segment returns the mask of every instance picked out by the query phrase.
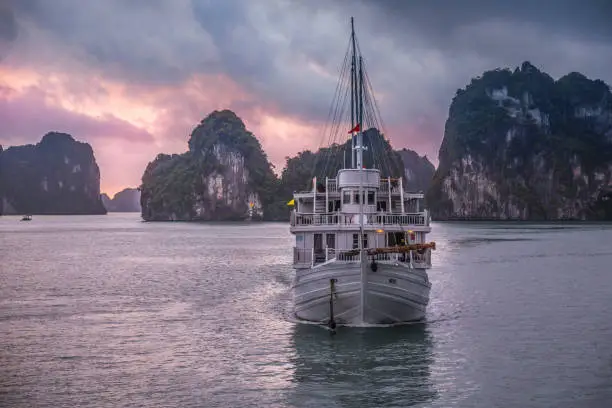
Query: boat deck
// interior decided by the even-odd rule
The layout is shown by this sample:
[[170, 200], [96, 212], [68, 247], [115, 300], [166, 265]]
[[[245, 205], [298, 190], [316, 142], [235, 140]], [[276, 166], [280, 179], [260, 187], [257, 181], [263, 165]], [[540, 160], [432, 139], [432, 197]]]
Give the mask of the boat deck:
[[[339, 250], [331, 248], [326, 248], [319, 251], [312, 249], [305, 249], [293, 247], [293, 264], [294, 268], [310, 268], [332, 261], [350, 263], [358, 263], [362, 260], [359, 253], [355, 253], [356, 249], [346, 250]], [[431, 248], [427, 248], [421, 253], [415, 251], [392, 253], [378, 253], [371, 255], [367, 255], [367, 262], [375, 261], [397, 263], [420, 268], [431, 268]], [[366, 248], [366, 252], [379, 250], [382, 248]]]

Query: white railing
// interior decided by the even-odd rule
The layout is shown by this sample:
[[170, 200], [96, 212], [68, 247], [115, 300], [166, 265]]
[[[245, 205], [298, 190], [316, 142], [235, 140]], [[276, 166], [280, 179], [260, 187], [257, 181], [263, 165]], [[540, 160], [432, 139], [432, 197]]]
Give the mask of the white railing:
[[414, 266], [418, 267], [420, 266], [431, 267], [431, 249], [427, 248], [423, 254], [421, 254], [417, 251], [412, 251], [412, 261]]
[[335, 260], [345, 262], [358, 262], [360, 259], [360, 255], [353, 250], [338, 250], [331, 248], [327, 248], [319, 250], [298, 248], [294, 247], [293, 250], [293, 264], [296, 266], [300, 266], [305, 267], [312, 266], [335, 259]]
[[405, 253], [384, 253], [373, 255], [369, 255], [368, 258], [369, 260], [373, 259], [377, 261], [383, 261], [396, 262], [410, 264], [417, 268], [431, 267], [431, 249], [427, 248], [422, 254], [417, 251], [412, 251]]
[[337, 261], [350, 262], [356, 262], [360, 261], [360, 254], [355, 252], [355, 250], [341, 250], [330, 248], [326, 248], [327, 259], [325, 260], [329, 260], [336, 259]]
[[[292, 212], [290, 218], [291, 226], [306, 226], [345, 225], [353, 225], [359, 223], [359, 214], [353, 214], [329, 213], [317, 214]], [[395, 225], [410, 225], [425, 226], [429, 225], [429, 218], [426, 213], [395, 214], [389, 213], [377, 213], [373, 214], [365, 214], [365, 224], [378, 226]]]
[[[316, 251], [313, 248], [307, 249], [293, 247], [294, 257], [293, 262], [294, 266], [309, 267], [332, 260], [351, 263], [360, 261], [360, 254], [354, 252], [357, 250], [340, 250], [331, 248], [327, 248]], [[420, 254], [416, 251], [412, 251], [408, 253], [385, 253], [367, 256], [368, 262], [372, 260], [380, 261], [395, 262], [410, 264], [417, 268], [421, 267], [431, 267], [431, 249], [427, 248], [424, 253]]]
[[331, 193], [332, 192], [336, 192], [338, 191], [337, 186], [336, 179], [328, 179], [327, 184], [327, 191]]
[[[378, 187], [378, 193], [381, 194], [386, 193], [387, 195], [390, 191], [394, 195], [401, 194], [403, 186], [399, 179], [390, 181], [389, 183], [388, 179], [380, 178], [380, 183]], [[337, 183], [337, 179], [327, 179], [326, 184], [320, 184], [324, 188], [320, 191], [317, 190], [318, 195], [327, 192], [328, 193], [335, 193], [339, 192]], [[421, 198], [420, 194], [415, 194], [405, 191], [404, 192], [404, 196], [407, 198]], [[312, 189], [309, 190], [301, 191], [295, 193], [302, 195], [308, 195], [313, 193]]]
[[307, 214], [293, 213], [291, 219], [291, 225], [294, 226], [322, 225], [329, 225], [340, 224], [345, 223], [344, 217], [347, 217], [344, 215], [334, 213], [332, 214], [328, 213], [320, 214]]
[[390, 190], [392, 194], [400, 194], [401, 190], [400, 184], [399, 181], [392, 181], [391, 183], [386, 179], [381, 179], [380, 182], [379, 192], [384, 193], [388, 193]]
[[376, 214], [368, 214], [366, 219], [369, 224], [386, 225], [427, 225], [427, 218], [424, 213], [402, 214], [391, 214], [380, 213]]
[[293, 247], [293, 264], [301, 266], [312, 266], [314, 258], [313, 255], [313, 249], [305, 249]]

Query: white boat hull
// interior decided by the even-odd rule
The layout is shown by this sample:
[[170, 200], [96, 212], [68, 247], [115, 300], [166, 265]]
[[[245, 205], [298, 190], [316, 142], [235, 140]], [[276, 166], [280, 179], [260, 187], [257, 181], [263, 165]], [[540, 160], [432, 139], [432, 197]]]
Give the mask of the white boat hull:
[[407, 263], [377, 262], [377, 270], [373, 271], [369, 264], [364, 264], [362, 273], [359, 262], [340, 262], [334, 260], [314, 267], [297, 269], [293, 288], [294, 296], [295, 314], [297, 318], [313, 322], [327, 323], [330, 318], [330, 279], [336, 279], [334, 286], [333, 307], [334, 319], [337, 324], [351, 326], [402, 323], [422, 320], [425, 316], [431, 285], [428, 279], [426, 269], [422, 268], [412, 269]]

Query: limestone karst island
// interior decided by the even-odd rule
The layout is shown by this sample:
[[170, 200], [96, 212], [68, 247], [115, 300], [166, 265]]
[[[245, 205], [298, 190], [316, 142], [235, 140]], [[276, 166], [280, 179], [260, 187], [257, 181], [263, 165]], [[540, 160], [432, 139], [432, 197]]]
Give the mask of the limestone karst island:
[[[519, 68], [487, 71], [475, 78], [452, 98], [436, 170], [428, 159], [404, 147], [393, 146], [374, 128], [364, 131], [365, 144], [386, 151], [390, 165], [401, 170], [407, 189], [424, 191], [434, 220], [612, 220], [612, 96], [609, 86], [600, 80], [592, 80], [575, 71], [556, 80], [526, 61]], [[202, 221], [255, 219], [266, 220], [287, 220], [289, 213], [286, 204], [293, 192], [307, 187], [313, 173], [334, 175], [340, 167], [341, 154], [333, 167], [318, 168], [331, 149], [350, 150], [348, 144], [301, 152], [289, 159], [278, 178], [258, 140], [233, 111], [223, 110], [210, 113], [186, 137], [186, 152], [170, 155], [161, 153], [144, 168], [141, 187], [125, 189], [113, 198], [100, 194], [100, 173], [91, 146], [63, 133], [49, 132], [36, 145], [14, 146], [0, 151], [0, 214], [103, 214], [109, 211], [140, 211], [146, 221], [192, 220]], [[368, 166], [374, 160], [366, 151], [363, 162]]]
[[0, 408], [61, 407], [113, 408], [122, 406], [184, 408], [311, 407], [612, 408], [612, 0], [0, 0]]

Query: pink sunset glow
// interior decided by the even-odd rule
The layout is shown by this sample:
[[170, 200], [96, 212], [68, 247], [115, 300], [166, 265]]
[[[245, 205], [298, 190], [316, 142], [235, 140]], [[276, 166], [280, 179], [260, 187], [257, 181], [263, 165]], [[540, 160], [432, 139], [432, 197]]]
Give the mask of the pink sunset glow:
[[101, 190], [111, 196], [126, 186], [138, 186], [146, 164], [159, 153], [180, 153], [186, 151], [190, 132], [207, 114], [217, 109], [233, 109], [244, 121], [248, 129], [258, 137], [270, 160], [278, 170], [283, 168], [285, 157], [301, 150], [317, 148], [317, 123], [301, 121], [284, 115], [271, 107], [258, 106], [249, 95], [227, 77], [198, 75], [178, 85], [146, 87], [98, 80], [93, 84], [82, 79], [57, 74], [51, 77], [38, 75], [35, 71], [19, 70], [11, 71], [0, 68], [0, 121], [3, 125], [1, 141], [6, 145], [36, 143], [47, 131], [59, 131], [72, 134], [77, 140], [86, 141], [92, 145], [102, 173]]
[[283, 169], [285, 157], [319, 146], [348, 39], [349, 16], [355, 16], [360, 44], [383, 116], [386, 135], [396, 149], [411, 148], [436, 163], [449, 105], [456, 90], [487, 69], [515, 66], [528, 59], [556, 77], [574, 70], [609, 81], [612, 49], [602, 38], [611, 38], [608, 21], [596, 18], [605, 14], [584, 5], [577, 10], [588, 14], [589, 27], [554, 22], [549, 13], [480, 5], [478, 15], [469, 14], [464, 6], [450, 6], [444, 12], [419, 1], [403, 5], [365, 0], [350, 2], [301, 2], [293, 0], [237, 0], [218, 2], [195, 0], [165, 0], [138, 3], [119, 0], [90, 0], [27, 1], [0, 0], [0, 124], [0, 142], [4, 147], [38, 142], [47, 131], [60, 131], [91, 144], [101, 171], [102, 191], [111, 195], [123, 188], [138, 186], [146, 165], [159, 153], [184, 153], [192, 129], [213, 109], [233, 109], [259, 140], [278, 173]]

